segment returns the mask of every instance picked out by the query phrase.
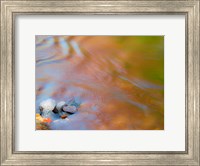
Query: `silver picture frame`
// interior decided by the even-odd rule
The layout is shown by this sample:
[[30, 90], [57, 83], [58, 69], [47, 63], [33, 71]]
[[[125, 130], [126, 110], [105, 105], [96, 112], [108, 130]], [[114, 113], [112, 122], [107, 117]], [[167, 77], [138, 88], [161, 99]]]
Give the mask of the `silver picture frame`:
[[[199, 75], [200, 77], [199, 68], [200, 65], [199, 60], [199, 33], [200, 29], [199, 18], [199, 0], [191, 0], [187, 1], [171, 0], [152, 1], [152, 0], [139, 1], [135, 0], [119, 1], [107, 1], [103, 0], [99, 1], [87, 0], [89, 1], [81, 0], [70, 1], [66, 0], [60, 1], [50, 0], [1, 0], [1, 59], [0, 64], [1, 70], [1, 101], [0, 105], [1, 112], [0, 116], [1, 124], [1, 165], [200, 165], [199, 156], [200, 156], [199, 139]], [[34, 14], [49, 15], [77, 14], [86, 15], [92, 15], [96, 14], [101, 15], [145, 15], [185, 15], [186, 21], [186, 31], [185, 35], [186, 41], [186, 46], [185, 50], [186, 58], [186, 78], [185, 82], [186, 88], [186, 104], [185, 108], [186, 112], [186, 124], [185, 128], [186, 134], [185, 151], [163, 152], [152, 152], [148, 151], [144, 152], [105, 152], [66, 152], [60, 152], [56, 151], [46, 152], [20, 152], [15, 150], [15, 108], [15, 97], [16, 93], [15, 80], [16, 77], [15, 72], [15, 19], [17, 15], [36, 15]]]

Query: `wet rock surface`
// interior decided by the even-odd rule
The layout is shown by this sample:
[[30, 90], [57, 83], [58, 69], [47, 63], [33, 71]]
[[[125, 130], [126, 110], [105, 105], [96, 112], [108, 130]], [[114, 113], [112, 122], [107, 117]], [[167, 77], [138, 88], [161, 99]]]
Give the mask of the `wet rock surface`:
[[49, 124], [54, 121], [59, 119], [61, 120], [65, 119], [71, 115], [72, 115], [78, 111], [79, 104], [73, 99], [67, 102], [63, 101], [56, 102], [54, 99], [49, 98], [41, 102], [39, 106], [40, 114], [36, 114], [36, 117], [37, 125], [40, 121], [41, 123], [37, 128], [42, 129], [45, 127], [44, 129], [47, 129]]
[[45, 100], [41, 102], [39, 107], [40, 109], [40, 115], [45, 118], [52, 118], [53, 114], [54, 114], [53, 111], [56, 105], [56, 104], [55, 100], [48, 98], [50, 99]]
[[77, 108], [74, 106], [64, 106], [63, 109], [63, 111], [69, 113], [73, 114], [73, 113], [77, 112]]

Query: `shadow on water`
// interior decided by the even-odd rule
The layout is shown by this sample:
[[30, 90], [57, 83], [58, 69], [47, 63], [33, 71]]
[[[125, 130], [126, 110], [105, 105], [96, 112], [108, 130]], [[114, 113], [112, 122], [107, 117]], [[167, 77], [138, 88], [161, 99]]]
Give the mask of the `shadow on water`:
[[160, 36], [36, 36], [36, 113], [39, 113], [39, 103], [48, 98], [52, 98], [57, 101], [67, 101], [73, 98], [81, 104], [77, 113], [72, 115], [65, 119], [57, 119], [49, 124], [49, 129], [54, 129], [63, 130], [72, 129], [76, 130], [89, 129], [96, 130], [100, 129], [119, 130], [147, 130], [164, 129], [164, 37]]

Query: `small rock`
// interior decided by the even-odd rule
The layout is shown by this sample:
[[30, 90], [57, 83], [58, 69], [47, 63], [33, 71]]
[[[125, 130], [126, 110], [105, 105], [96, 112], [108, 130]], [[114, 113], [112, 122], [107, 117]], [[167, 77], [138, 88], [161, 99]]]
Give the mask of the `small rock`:
[[57, 103], [55, 109], [53, 111], [56, 115], [58, 112], [58, 115], [60, 111], [61, 112], [62, 111], [62, 107], [66, 104], [64, 101], [61, 101]]
[[45, 100], [41, 102], [39, 107], [40, 109], [40, 113], [43, 118], [52, 118], [54, 115], [54, 113], [52, 112], [54, 109], [56, 105], [56, 104], [55, 100], [51, 99], [46, 99], [48, 100]]
[[56, 108], [58, 111], [61, 111], [62, 107], [66, 105], [65, 101], [61, 101], [57, 103]]
[[57, 103], [56, 108], [56, 110], [59, 112], [57, 112], [62, 119], [64, 119], [69, 115], [67, 113], [63, 111], [63, 107], [68, 105], [64, 102], [66, 101], [61, 101]]
[[64, 106], [63, 109], [63, 111], [69, 113], [73, 113], [77, 112], [77, 108], [74, 106]]
[[73, 98], [71, 99], [69, 99], [71, 100], [66, 103], [71, 106], [75, 106], [77, 109], [80, 105], [80, 103], [79, 103]]
[[40, 109], [41, 111], [46, 110], [53, 111], [54, 107], [55, 109], [56, 104], [55, 100], [48, 98], [50, 99], [45, 100], [40, 103]]
[[62, 116], [61, 114], [61, 119], [63, 119], [67, 118], [67, 114], [63, 114]]

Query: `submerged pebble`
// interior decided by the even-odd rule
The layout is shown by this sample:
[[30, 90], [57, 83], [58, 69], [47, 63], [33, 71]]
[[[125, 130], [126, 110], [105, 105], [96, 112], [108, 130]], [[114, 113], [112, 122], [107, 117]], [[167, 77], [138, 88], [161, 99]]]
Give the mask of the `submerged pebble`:
[[77, 112], [77, 108], [74, 106], [64, 106], [63, 109], [63, 111], [69, 113], [73, 113]]
[[67, 104], [70, 106], [75, 106], [77, 109], [80, 105], [80, 103], [78, 103], [73, 97], [70, 101], [69, 100]]
[[61, 101], [57, 103], [56, 108], [58, 111], [61, 111], [62, 107], [66, 105], [65, 101]]
[[65, 101], [61, 101], [59, 102], [58, 102], [56, 106], [56, 110], [57, 110], [60, 117], [60, 118], [64, 119], [69, 115], [65, 112], [63, 112], [63, 108], [66, 104], [66, 102]]
[[64, 114], [60, 116], [62, 120], [63, 119], [64, 119], [68, 117], [68, 115], [66, 114]]

